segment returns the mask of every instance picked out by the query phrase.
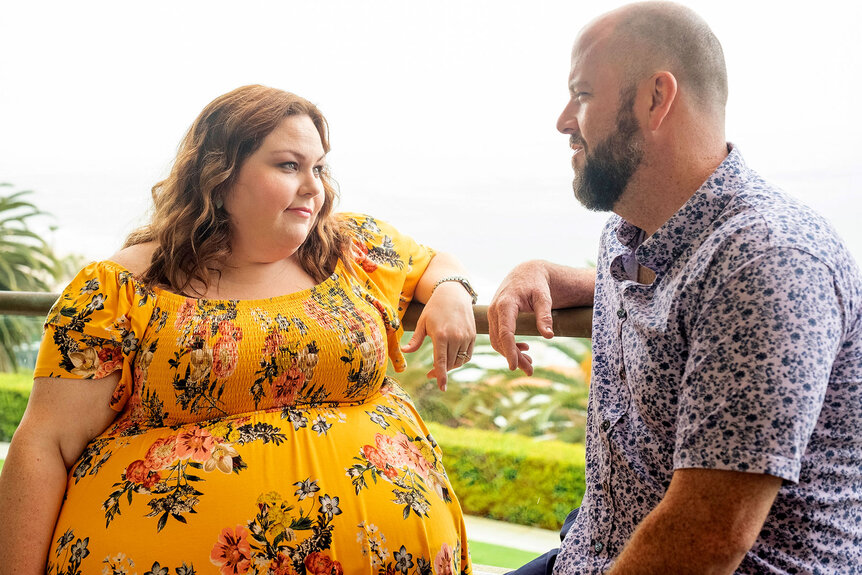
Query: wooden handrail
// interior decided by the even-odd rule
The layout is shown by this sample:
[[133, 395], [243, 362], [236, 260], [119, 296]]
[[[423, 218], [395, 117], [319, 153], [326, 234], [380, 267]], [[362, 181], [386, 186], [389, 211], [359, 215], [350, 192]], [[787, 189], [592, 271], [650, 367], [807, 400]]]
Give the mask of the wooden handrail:
[[52, 293], [38, 292], [0, 291], [0, 315], [15, 315], [38, 316], [45, 316], [60, 294]]
[[[0, 291], [0, 315], [16, 315], [45, 316], [59, 295], [55, 293]], [[552, 310], [553, 319], [555, 336], [590, 338], [591, 333], [592, 307]], [[536, 329], [535, 315], [531, 313], [523, 313], [518, 316], [515, 331], [517, 335], [540, 335]], [[487, 313], [488, 305], [474, 305], [474, 312], [478, 334], [488, 334], [489, 329]], [[416, 322], [424, 306], [414, 302], [408, 308], [403, 321], [404, 328], [407, 332], [415, 329]]]
[[[553, 309], [552, 316], [555, 336], [568, 337], [591, 338], [592, 307]], [[520, 335], [536, 336], [540, 335], [536, 327], [535, 313], [520, 313], [516, 321], [515, 334]], [[477, 333], [484, 334], [489, 334], [488, 305], [474, 305], [473, 309], [476, 323]], [[414, 302], [408, 308], [403, 320], [405, 331], [413, 331], [424, 305]]]

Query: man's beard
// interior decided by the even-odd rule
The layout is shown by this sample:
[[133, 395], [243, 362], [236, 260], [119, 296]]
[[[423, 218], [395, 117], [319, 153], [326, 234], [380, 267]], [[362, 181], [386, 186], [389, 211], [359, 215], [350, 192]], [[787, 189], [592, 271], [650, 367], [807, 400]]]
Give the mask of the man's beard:
[[634, 115], [633, 108], [636, 93], [633, 89], [624, 94], [617, 118], [616, 131], [597, 145], [592, 153], [588, 153], [585, 142], [572, 136], [572, 144], [582, 144], [585, 156], [583, 167], [579, 172], [576, 167], [573, 187], [576, 198], [588, 209], [594, 211], [611, 211], [624, 192], [629, 181], [642, 162], [643, 156], [643, 138], [638, 120]]

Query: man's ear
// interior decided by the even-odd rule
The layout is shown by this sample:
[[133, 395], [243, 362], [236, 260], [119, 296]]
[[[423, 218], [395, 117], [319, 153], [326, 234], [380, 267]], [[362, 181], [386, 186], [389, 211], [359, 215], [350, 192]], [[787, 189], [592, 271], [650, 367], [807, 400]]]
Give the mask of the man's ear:
[[649, 108], [647, 125], [650, 130], [655, 131], [662, 125], [669, 113], [675, 100], [677, 94], [678, 88], [677, 80], [671, 72], [665, 71], [659, 71], [652, 75], [647, 81]]

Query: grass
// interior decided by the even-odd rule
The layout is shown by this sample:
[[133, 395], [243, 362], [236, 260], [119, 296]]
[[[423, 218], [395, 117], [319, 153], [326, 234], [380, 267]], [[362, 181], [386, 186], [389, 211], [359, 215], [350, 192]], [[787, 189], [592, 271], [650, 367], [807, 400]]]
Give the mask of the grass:
[[[33, 370], [21, 370], [18, 372], [0, 372], [0, 387], [4, 387], [8, 389], [14, 389], [24, 391], [29, 391], [32, 386], [33, 380]], [[3, 468], [4, 460], [0, 459], [0, 471]]]
[[469, 541], [469, 545], [470, 555], [473, 562], [477, 564], [506, 568], [517, 568], [522, 566], [530, 561], [539, 555], [538, 553], [530, 552], [489, 543]]
[[24, 412], [33, 382], [32, 371], [23, 371], [15, 373], [0, 373], [0, 441], [9, 441], [18, 425]]
[[33, 384], [33, 370], [23, 370], [23, 369], [17, 372], [0, 372], [0, 385], [21, 389], [29, 390]]

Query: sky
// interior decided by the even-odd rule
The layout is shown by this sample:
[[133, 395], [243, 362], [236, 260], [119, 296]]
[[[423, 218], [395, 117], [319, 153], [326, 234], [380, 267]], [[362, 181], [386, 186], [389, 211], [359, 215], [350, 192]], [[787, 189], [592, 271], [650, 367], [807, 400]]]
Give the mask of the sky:
[[[507, 272], [520, 261], [538, 258], [579, 266], [596, 260], [599, 232], [608, 215], [588, 212], [573, 199], [568, 141], [554, 127], [566, 100], [570, 49], [578, 30], [596, 16], [623, 2], [546, 1], [259, 1], [43, 2], [35, 0], [0, 7], [0, 182], [35, 191], [30, 200], [53, 215], [45, 234], [61, 253], [78, 253], [91, 260], [106, 259], [118, 249], [127, 233], [146, 220], [152, 185], [167, 174], [179, 140], [202, 108], [215, 97], [243, 84], [260, 83], [294, 92], [316, 103], [330, 121], [332, 150], [328, 159], [341, 191], [340, 209], [373, 214], [438, 250], [454, 253], [467, 266], [485, 304]], [[862, 4], [847, 1], [787, 2], [685, 1], [708, 21], [724, 46], [730, 86], [726, 134], [754, 169], [827, 217], [842, 235], [858, 261], [862, 261], [862, 121], [856, 102], [862, 86]]]

